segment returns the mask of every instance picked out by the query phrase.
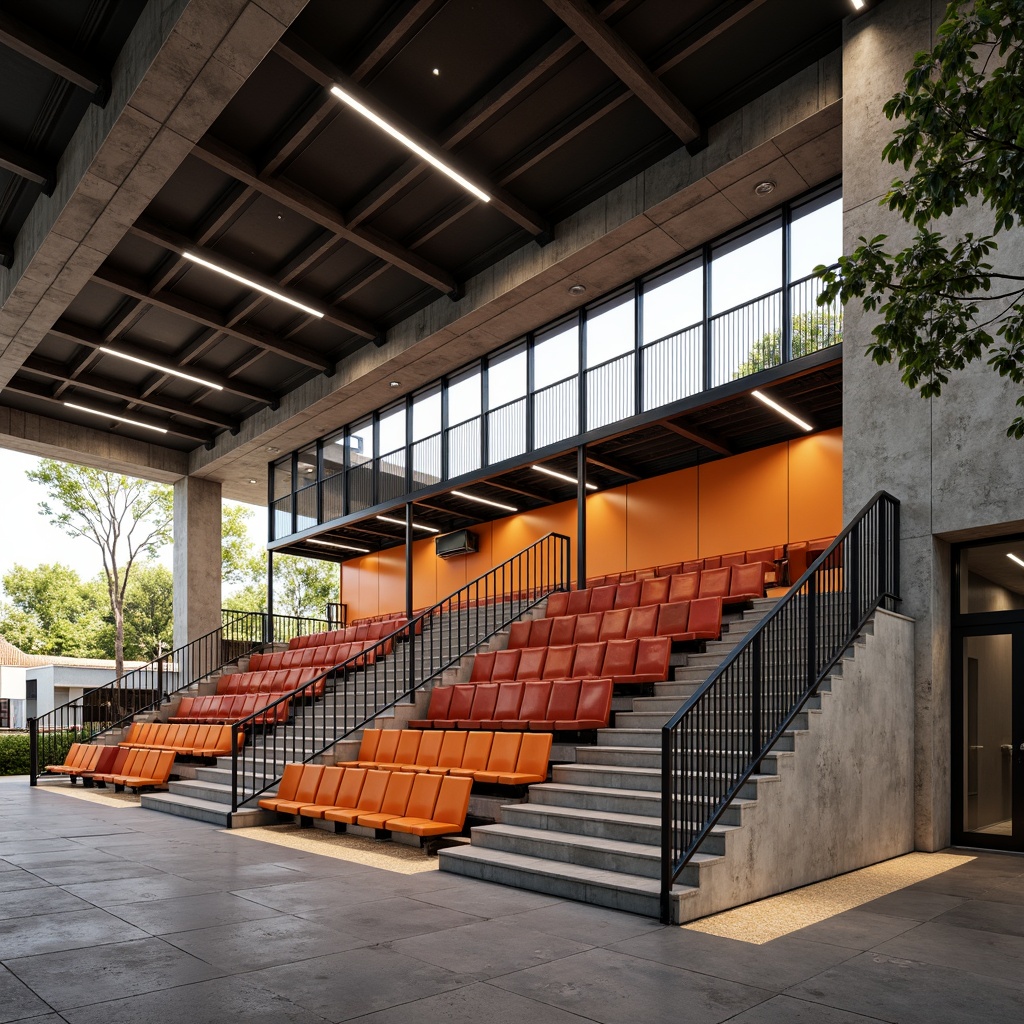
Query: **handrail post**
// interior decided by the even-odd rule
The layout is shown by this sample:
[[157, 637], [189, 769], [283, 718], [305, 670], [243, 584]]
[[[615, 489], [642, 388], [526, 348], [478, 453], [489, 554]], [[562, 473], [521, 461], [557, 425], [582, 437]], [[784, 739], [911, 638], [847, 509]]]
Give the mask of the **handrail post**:
[[231, 734], [232, 789], [232, 814], [238, 811], [238, 751], [237, 728], [232, 725]]
[[673, 815], [673, 793], [674, 779], [672, 771], [672, 731], [666, 727], [662, 730], [661, 769], [662, 788], [661, 869], [660, 915], [662, 924], [671, 924], [671, 902], [670, 895], [673, 878], [673, 860], [672, 837]]
[[851, 626], [859, 620], [858, 610], [860, 605], [859, 595], [861, 583], [861, 528], [859, 522], [850, 533], [848, 539], [849, 543], [847, 548], [848, 556], [843, 571], [850, 577], [843, 582], [849, 587], [849, 621]]
[[30, 786], [36, 786], [38, 775], [38, 727], [37, 718], [33, 717], [28, 719], [29, 741], [30, 777]]

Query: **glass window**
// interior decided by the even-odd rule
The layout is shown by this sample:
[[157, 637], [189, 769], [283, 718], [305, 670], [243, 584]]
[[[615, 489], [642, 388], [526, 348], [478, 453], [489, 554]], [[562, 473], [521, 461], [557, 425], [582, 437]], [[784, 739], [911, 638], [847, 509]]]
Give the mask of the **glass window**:
[[406, 446], [406, 410], [404, 403], [379, 414], [378, 422], [379, 442], [379, 451], [381, 455], [388, 454]]
[[782, 287], [782, 219], [776, 219], [718, 247], [712, 252], [711, 277], [711, 316], [734, 308]]
[[963, 550], [960, 555], [960, 613], [990, 613], [1024, 609], [1024, 567], [1015, 558], [1024, 561], [1024, 539], [1017, 541], [983, 545]]
[[356, 466], [373, 459], [374, 444], [373, 440], [374, 436], [372, 419], [363, 422], [352, 428], [348, 439], [350, 455], [350, 466]]
[[324, 441], [322, 457], [323, 461], [323, 473], [325, 479], [343, 471], [344, 467], [345, 439], [343, 432]]
[[479, 416], [481, 412], [481, 381], [479, 368], [475, 367], [469, 371], [451, 379], [448, 385], [448, 425], [453, 426]]
[[496, 409], [525, 396], [527, 387], [527, 357], [525, 343], [510, 351], [501, 354], [488, 361], [488, 409]]
[[840, 191], [833, 191], [797, 208], [793, 213], [790, 232], [790, 280], [798, 280], [810, 275], [817, 265], [833, 265], [842, 253], [842, 197]]
[[703, 296], [704, 280], [702, 259], [696, 259], [644, 283], [642, 295], [642, 344], [647, 344], [670, 336], [701, 322], [703, 318]]
[[297, 457], [297, 470], [296, 489], [301, 488], [317, 480], [317, 450], [316, 445], [311, 445], [299, 451]]
[[634, 298], [632, 292], [627, 292], [587, 311], [586, 318], [586, 362], [588, 368], [605, 362], [619, 355], [633, 350], [635, 346], [635, 327]]
[[275, 499], [283, 497], [292, 492], [292, 461], [290, 455], [275, 462], [273, 469], [273, 493]]
[[413, 398], [413, 416], [412, 433], [414, 442], [439, 433], [441, 429], [441, 394], [440, 387], [436, 387]]
[[575, 318], [536, 336], [534, 347], [534, 387], [537, 391], [577, 374], [579, 364], [578, 323]]

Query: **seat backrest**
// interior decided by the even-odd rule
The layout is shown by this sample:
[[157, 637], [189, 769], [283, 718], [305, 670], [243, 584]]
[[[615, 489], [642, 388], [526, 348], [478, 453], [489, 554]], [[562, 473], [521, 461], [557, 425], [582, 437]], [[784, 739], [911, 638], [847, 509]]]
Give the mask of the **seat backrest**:
[[528, 621], [519, 621], [513, 623], [510, 628], [508, 643], [508, 649], [519, 649], [530, 646], [529, 639], [531, 630], [532, 622]]
[[600, 672], [594, 675], [607, 676], [621, 676], [633, 674], [638, 642], [637, 639], [623, 639], [623, 640], [608, 641]]
[[655, 568], [655, 572], [656, 576], [663, 577], [669, 577], [678, 574], [682, 572], [682, 562], [677, 562], [661, 565]]
[[564, 645], [548, 647], [544, 665], [544, 678], [548, 679], [567, 678], [572, 675], [572, 664], [575, 653], [575, 647], [569, 643]]
[[302, 776], [296, 789], [294, 800], [303, 803], [313, 803], [317, 791], [324, 766], [316, 764], [304, 764]]
[[446, 717], [448, 721], [468, 718], [475, 693], [475, 684], [457, 684], [452, 687], [453, 692]]
[[600, 586], [593, 588], [589, 611], [592, 612], [604, 612], [613, 608], [616, 594], [616, 588], [613, 584], [606, 586]]
[[[98, 744], [96, 745], [86, 745], [85, 750], [82, 754], [77, 764], [78, 768], [83, 771], [92, 771], [96, 770], [96, 765], [99, 763], [101, 754], [106, 748]], [[173, 761], [173, 752], [170, 757]]]
[[400, 731], [399, 742], [392, 762], [400, 764], [415, 764], [422, 736], [422, 730], [404, 729]]
[[392, 772], [382, 801], [380, 811], [398, 816], [405, 815], [409, 800], [413, 783], [416, 777], [416, 773], [408, 772]]
[[553, 733], [537, 733], [529, 732], [523, 734], [515, 771], [519, 773], [527, 773], [546, 777], [553, 738]]
[[638, 643], [638, 649], [636, 655], [635, 674], [656, 674], [659, 680], [667, 680], [669, 671], [669, 663], [671, 651], [671, 640], [667, 637], [652, 637], [641, 639]]
[[553, 681], [550, 699], [543, 720], [553, 721], [558, 720], [571, 720], [575, 718], [580, 689], [580, 679]]
[[102, 746], [100, 749], [100, 754], [92, 770], [100, 774], [107, 773], [113, 773], [116, 771], [115, 767], [118, 757], [127, 757], [127, 749], [114, 746]]
[[516, 680], [535, 680], [544, 678], [543, 671], [548, 648], [545, 646], [522, 649], [516, 674]]
[[644, 606], [661, 604], [668, 600], [670, 581], [668, 577], [656, 577], [643, 580], [641, 587], [641, 591], [639, 605]]
[[335, 805], [341, 807], [356, 807], [367, 773], [367, 769], [357, 768], [346, 768], [335, 800]]
[[592, 595], [591, 589], [583, 589], [570, 592], [566, 612], [567, 615], [576, 615], [588, 612]]
[[688, 572], [670, 577], [669, 595], [667, 601], [669, 603], [694, 600], [698, 595], [700, 578], [699, 572]]
[[394, 729], [383, 729], [381, 734], [377, 749], [372, 760], [383, 763], [390, 763], [394, 762], [402, 730]]
[[137, 759], [130, 772], [124, 771], [124, 775], [133, 775], [137, 777], [146, 778], [152, 777], [155, 770], [159, 756], [159, 752], [155, 750], [146, 750], [139, 752], [145, 755], [142, 759]]
[[390, 632], [390, 630], [385, 622], [378, 622], [370, 625], [367, 634], [366, 639], [372, 641], [378, 640], [383, 636]]
[[[426, 717], [430, 720], [446, 718], [452, 696], [452, 687], [435, 686], [431, 691]], [[359, 757], [363, 760], [370, 759]]]
[[357, 641], [363, 641], [367, 640], [369, 631], [369, 624], [365, 623], [357, 625], [353, 639]]
[[573, 644], [596, 642], [598, 640], [603, 613], [599, 612], [595, 613], [591, 612], [577, 615], [573, 638]]
[[657, 627], [658, 605], [648, 605], [631, 609], [625, 637], [628, 639], [654, 635]]
[[468, 736], [461, 766], [465, 769], [478, 770], [485, 770], [490, 750], [494, 737], [494, 733], [490, 731], [473, 731], [468, 733]]
[[489, 681], [493, 671], [496, 651], [477, 653], [474, 657], [470, 678], [470, 682], [478, 682]]
[[557, 591], [549, 595], [546, 607], [545, 614], [545, 618], [553, 618], [565, 614], [569, 598], [569, 591]]
[[465, 718], [471, 721], [479, 721], [492, 718], [498, 694], [499, 684], [493, 683], [480, 683], [476, 685], [476, 691], [470, 712]]
[[766, 547], [758, 549], [750, 549], [746, 551], [744, 560], [746, 563], [759, 562], [773, 563], [776, 557], [774, 547]]
[[721, 567], [721, 556], [717, 555], [715, 556], [707, 556], [702, 560], [702, 564], [701, 566], [702, 570], [712, 569]]
[[156, 762], [151, 766], [150, 773], [147, 777], [156, 780], [160, 783], [166, 783], [173, 768], [176, 754], [172, 751], [160, 751], [157, 756]]
[[436, 774], [423, 772], [415, 775], [404, 816], [416, 818], [431, 819], [442, 782], [443, 776]]
[[521, 654], [521, 650], [504, 650], [495, 652], [495, 660], [491, 678], [491, 682], [513, 681], [516, 677], [516, 670], [518, 666]]
[[548, 618], [534, 619], [530, 624], [529, 642], [525, 645], [528, 647], [545, 647], [549, 645], [550, 641], [550, 634], [552, 626], [552, 619]]
[[722, 601], [720, 597], [698, 599], [690, 603], [689, 617], [687, 628], [687, 632], [699, 632], [712, 631], [717, 634], [721, 632], [722, 616]]
[[[523, 682], [506, 682], [500, 684], [497, 700], [491, 718], [495, 721], [505, 721], [517, 719], [522, 699], [524, 686]], [[546, 654], [546, 648], [540, 648], [541, 654]], [[520, 663], [521, 669], [525, 656]], [[542, 678], [540, 675], [533, 678]]]
[[638, 582], [628, 582], [618, 584], [615, 602], [615, 608], [631, 608], [637, 606], [639, 602], [642, 584]]
[[553, 619], [549, 639], [549, 646], [560, 646], [572, 644], [576, 620], [576, 615], [565, 615]]
[[335, 805], [338, 791], [345, 773], [344, 767], [328, 766], [323, 769], [315, 796], [311, 803], [324, 806], [331, 806]]
[[759, 562], [738, 565], [733, 567], [730, 588], [730, 594], [753, 594], [764, 595], [765, 563]]
[[[105, 770], [109, 774], [120, 774], [123, 770], [124, 766], [129, 763], [132, 754], [136, 753], [134, 749], [121, 747], [117, 749], [117, 753], [113, 760]], [[105, 771], [98, 768], [97, 771]]]
[[721, 567], [741, 565], [746, 561], [745, 551], [733, 552], [721, 556]]
[[543, 720], [550, 697], [552, 682], [544, 681], [524, 683], [523, 697], [518, 714], [518, 719], [524, 721]]
[[464, 825], [468, 809], [473, 778], [445, 776], [442, 781], [432, 816], [432, 820], [451, 824], [460, 830]]
[[603, 641], [623, 638], [626, 634], [627, 627], [632, 609], [621, 608], [605, 612], [602, 619], [600, 631], [597, 639]]
[[732, 566], [704, 570], [701, 574], [698, 597], [723, 597], [728, 596], [731, 578]]
[[581, 720], [596, 720], [607, 724], [610, 718], [613, 684], [610, 678], [582, 680], [575, 718]]
[[496, 772], [514, 772], [522, 737], [522, 732], [502, 732], [495, 734], [487, 761], [487, 771]]
[[442, 743], [445, 733], [441, 730], [427, 730], [422, 734], [414, 762], [401, 761], [397, 763], [421, 765], [427, 767], [432, 767], [437, 765]]
[[619, 574], [617, 582], [620, 584], [631, 583], [636, 580], [636, 570], [627, 570], [629, 571], [624, 571]]
[[451, 730], [443, 732], [443, 740], [437, 763], [438, 767], [450, 768], [457, 767], [461, 765], [469, 732]]
[[380, 811], [390, 778], [392, 773], [375, 769], [367, 770], [356, 806], [359, 810], [370, 813]]
[[575, 679], [599, 676], [606, 646], [605, 642], [596, 642], [585, 644], [576, 645], [576, 651], [573, 662], [571, 677]]
[[687, 632], [690, 601], [678, 601], [680, 602], [667, 603], [660, 606], [658, 615], [657, 630], [657, 635], [669, 635]]
[[186, 725], [186, 729], [179, 742], [179, 745], [184, 748], [193, 746], [198, 732], [201, 727], [195, 724], [190, 725]]
[[690, 560], [684, 560], [682, 564], [682, 573], [700, 572], [703, 566], [703, 562], [702, 559], [694, 559]]

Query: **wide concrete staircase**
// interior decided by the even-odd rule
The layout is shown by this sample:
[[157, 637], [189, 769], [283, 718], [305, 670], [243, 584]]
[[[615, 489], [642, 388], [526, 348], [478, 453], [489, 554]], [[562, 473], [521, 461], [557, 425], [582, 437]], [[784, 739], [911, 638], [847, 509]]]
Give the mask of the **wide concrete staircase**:
[[[250, 788], [273, 787], [280, 773], [272, 770], [287, 761], [313, 760], [328, 764], [357, 755], [360, 734], [336, 743], [337, 736], [359, 725], [393, 697], [396, 678], [405, 690], [408, 677], [407, 646], [399, 642], [387, 659], [379, 659], [377, 669], [351, 673], [346, 681], [328, 680], [323, 703], [295, 707], [292, 722], [277, 726], [271, 736], [255, 738], [256, 764], [269, 766], [266, 777], [250, 765], [247, 777]], [[214, 766], [175, 765], [180, 778], [169, 783], [168, 791], [142, 795], [142, 807], [233, 828], [275, 824], [277, 815], [259, 810], [254, 798], [232, 813], [232, 768], [230, 757], [218, 759]], [[426, 656], [417, 658], [412, 677], [417, 684], [461, 653], [456, 638], [465, 646], [476, 644], [508, 618], [509, 608], [502, 602], [485, 608], [438, 614], [425, 622], [423, 636], [415, 638]], [[376, 728], [402, 728], [425, 709], [426, 692], [417, 703], [403, 702], [379, 714], [373, 724]], [[248, 663], [245, 658], [227, 670], [243, 671]], [[377, 680], [388, 679], [386, 697], [383, 683], [375, 685]], [[213, 693], [216, 680], [204, 685]], [[172, 713], [173, 703], [162, 716]]]
[[[661, 728], [776, 602], [765, 598], [724, 627], [721, 641], [707, 643], [705, 653], [674, 656], [673, 679], [654, 685], [654, 695], [627, 699], [627, 710], [616, 711], [613, 728], [599, 730], [597, 745], [576, 747], [576, 763], [553, 766], [551, 782], [530, 786], [528, 802], [502, 807], [501, 823], [472, 828], [472, 845], [439, 851], [442, 870], [650, 916], [659, 916], [661, 817]], [[820, 707], [820, 696], [813, 699], [745, 787], [686, 868], [673, 892], [676, 919], [686, 919], [685, 900], [699, 888], [701, 872], [725, 855], [729, 833], [742, 827], [745, 806], [756, 800], [761, 789], [778, 781], [778, 762], [793, 750], [795, 732], [807, 728], [808, 716]]]

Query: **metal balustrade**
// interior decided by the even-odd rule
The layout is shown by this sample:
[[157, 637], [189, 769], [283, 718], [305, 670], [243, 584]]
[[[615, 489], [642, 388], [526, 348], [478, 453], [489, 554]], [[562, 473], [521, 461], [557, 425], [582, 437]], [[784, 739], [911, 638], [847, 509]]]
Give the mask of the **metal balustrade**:
[[899, 562], [900, 506], [897, 499], [880, 490], [778, 603], [750, 632], [662, 729], [662, 843], [661, 908], [663, 922], [671, 920], [671, 886], [747, 781], [831, 671], [877, 607], [893, 610], [899, 600]]
[[[309, 761], [398, 704], [415, 700], [415, 693], [556, 590], [567, 590], [570, 584], [570, 540], [552, 532], [484, 574], [339, 665], [331, 667], [249, 717], [239, 721], [232, 737], [232, 808], [233, 812], [277, 784], [288, 762]], [[286, 702], [292, 718], [271, 728], [264, 725]], [[323, 698], [314, 701], [315, 690], [330, 677], [335, 679], [333, 690], [326, 687]]]

